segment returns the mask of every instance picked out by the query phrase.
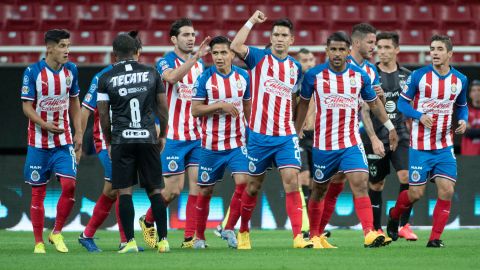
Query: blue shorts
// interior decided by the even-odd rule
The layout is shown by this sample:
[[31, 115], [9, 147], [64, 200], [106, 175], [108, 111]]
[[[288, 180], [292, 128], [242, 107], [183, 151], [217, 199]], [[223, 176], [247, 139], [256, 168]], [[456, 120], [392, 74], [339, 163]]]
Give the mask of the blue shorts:
[[24, 178], [26, 183], [35, 186], [46, 185], [50, 179], [51, 173], [53, 170], [58, 178], [61, 177], [70, 178], [74, 180], [76, 179], [77, 167], [74, 149], [72, 145], [66, 145], [49, 149], [44, 149], [28, 146], [27, 155], [24, 170]]
[[109, 182], [111, 182], [112, 172], [112, 163], [110, 158], [108, 154], [108, 150], [102, 150], [98, 153], [98, 157], [104, 169], [104, 179]]
[[324, 183], [330, 180], [330, 178], [338, 172], [348, 173], [355, 172], [364, 172], [368, 174], [368, 163], [363, 145], [362, 143], [361, 144], [338, 150], [320, 150], [314, 147], [312, 150], [313, 167], [311, 173], [315, 182], [320, 183]]
[[223, 179], [225, 168], [228, 167], [232, 174], [248, 174], [248, 166], [247, 151], [246, 147], [242, 146], [234, 149], [221, 151], [214, 151], [202, 148], [201, 154], [202, 158], [199, 165], [198, 178], [198, 185], [203, 186], [208, 186], [213, 185]]
[[201, 140], [186, 141], [182, 141], [169, 139], [166, 139], [165, 147], [161, 155], [162, 171], [164, 176], [166, 176], [184, 173], [186, 168], [190, 166], [198, 166], [200, 160], [201, 150]]
[[249, 174], [255, 176], [264, 174], [267, 169], [271, 167], [272, 163], [276, 165], [278, 169], [287, 168], [294, 168], [300, 170], [301, 166], [301, 160], [299, 144], [299, 140], [297, 135], [283, 136], [268, 136], [259, 134], [254, 132], [250, 132], [247, 145], [249, 162], [248, 164]]
[[409, 185], [425, 185], [429, 178], [433, 180], [436, 177], [442, 177], [455, 182], [457, 178], [457, 167], [455, 154], [452, 146], [446, 148], [437, 150], [429, 150], [423, 151], [410, 148], [409, 151]]

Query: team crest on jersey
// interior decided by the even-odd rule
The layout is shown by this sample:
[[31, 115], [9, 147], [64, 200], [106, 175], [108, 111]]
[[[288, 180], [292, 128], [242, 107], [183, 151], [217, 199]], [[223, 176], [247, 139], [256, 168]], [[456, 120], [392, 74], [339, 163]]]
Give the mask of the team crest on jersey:
[[236, 83], [237, 88], [240, 89], [242, 88], [242, 84], [240, 80], [237, 80]]
[[205, 182], [209, 181], [210, 177], [209, 174], [205, 171], [204, 170], [201, 174], [201, 179], [204, 183]]
[[290, 69], [290, 77], [293, 77], [291, 78], [295, 77], [295, 71], [292, 69]]
[[320, 180], [324, 178], [324, 175], [321, 169], [316, 169], [315, 172], [315, 178]]
[[89, 93], [88, 92], [85, 96], [85, 100], [86, 102], [90, 102], [92, 98], [92, 95]]
[[376, 176], [378, 172], [377, 167], [375, 165], [371, 165], [369, 168], [370, 175], [373, 177], [377, 177]]
[[40, 179], [40, 175], [38, 171], [37, 170], [33, 170], [35, 171], [32, 171], [31, 176], [31, 180], [35, 182], [39, 181]]
[[253, 173], [254, 172], [256, 171], [256, 167], [254, 163], [251, 161], [249, 163], [249, 171]]
[[350, 78], [350, 84], [351, 86], [355, 86], [356, 85], [356, 81], [355, 78], [351, 77], [353, 78]]
[[65, 80], [66, 84], [67, 87], [71, 87], [72, 83], [72, 76], [67, 76]]
[[29, 87], [27, 86], [23, 86], [22, 89], [22, 94], [28, 94], [29, 90]]
[[24, 85], [28, 85], [29, 81], [29, 77], [25, 75], [23, 79], [23, 83]]
[[452, 84], [451, 87], [451, 93], [454, 94], [456, 93], [457, 89], [457, 85], [456, 84]]
[[178, 169], [178, 165], [176, 161], [175, 160], [171, 160], [168, 165], [169, 170], [172, 171], [176, 171]]
[[415, 169], [412, 173], [411, 178], [413, 182], [418, 182], [420, 179], [420, 173], [416, 170]]

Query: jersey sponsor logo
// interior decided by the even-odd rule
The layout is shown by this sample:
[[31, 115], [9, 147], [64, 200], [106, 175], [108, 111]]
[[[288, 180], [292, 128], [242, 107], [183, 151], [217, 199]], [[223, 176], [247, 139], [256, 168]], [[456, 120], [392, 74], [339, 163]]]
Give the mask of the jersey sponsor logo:
[[292, 91], [291, 87], [290, 87], [286, 85], [282, 82], [276, 79], [272, 78], [270, 78], [264, 82], [265, 91], [270, 94], [283, 98], [290, 100]]
[[29, 87], [27, 86], [23, 86], [22, 89], [22, 94], [28, 94], [29, 92]]
[[394, 101], [393, 101], [390, 100], [385, 103], [385, 108], [387, 112], [387, 113], [391, 113], [395, 111], [396, 109], [396, 105]]
[[169, 68], [168, 64], [166, 60], [162, 60], [159, 62], [159, 66], [160, 66], [162, 71], [164, 71]]
[[454, 101], [448, 100], [429, 99], [425, 102], [423, 102], [421, 107], [422, 107], [424, 113], [429, 113], [443, 115], [447, 114], [451, 114], [451, 110]]
[[202, 182], [208, 182], [210, 180], [210, 176], [209, 176], [208, 172], [204, 171], [201, 173], [201, 178]]
[[317, 168], [315, 171], [315, 178], [320, 180], [324, 178], [324, 174], [323, 174], [322, 170]]
[[413, 182], [417, 182], [420, 181], [421, 176], [420, 175], [419, 171], [415, 170], [414, 170], [411, 175], [411, 178]]
[[41, 100], [39, 104], [39, 108], [43, 111], [52, 112], [56, 112], [66, 110], [68, 109], [68, 99], [65, 97], [48, 97], [42, 100]]
[[244, 111], [242, 109], [242, 101], [240, 99], [236, 98], [227, 98], [223, 100], [223, 102], [228, 103], [234, 105], [235, 108], [240, 112]]
[[86, 102], [90, 102], [92, 99], [92, 95], [89, 93], [88, 92], [85, 96], [85, 100]]
[[192, 85], [190, 85], [180, 82], [178, 82], [178, 97], [183, 100], [190, 101], [191, 101], [193, 94], [194, 93]]
[[38, 171], [37, 170], [33, 170], [35, 171], [32, 171], [31, 176], [31, 180], [35, 182], [39, 181], [40, 179], [40, 175]]
[[253, 173], [254, 172], [256, 171], [256, 167], [254, 163], [252, 162], [254, 161], [249, 161], [249, 171]]
[[137, 83], [144, 83], [149, 81], [148, 74], [149, 76], [149, 72], [135, 72], [137, 73], [132, 73], [124, 74], [112, 77], [110, 81], [112, 84], [113, 82], [113, 87], [115, 87]]
[[335, 94], [331, 95], [329, 95], [324, 99], [323, 103], [325, 104], [327, 109], [336, 109], [334, 108], [343, 109], [347, 109], [356, 108], [357, 106], [357, 99], [351, 96], [347, 96]]
[[72, 76], [68, 76], [65, 78], [65, 82], [67, 87], [71, 87], [73, 79], [72, 80]]
[[26, 74], [23, 78], [23, 85], [27, 86], [29, 83], [29, 78]]
[[128, 94], [138, 93], [141, 92], [145, 92], [147, 91], [147, 87], [143, 86], [142, 87], [124, 88], [120, 88], [119, 91], [119, 95], [122, 96], [126, 96]]
[[176, 171], [178, 169], [178, 165], [176, 161], [175, 160], [171, 160], [168, 164], [168, 169], [173, 172], [174, 171]]
[[133, 139], [148, 138], [150, 137], [150, 133], [149, 131], [144, 129], [138, 130], [127, 129], [122, 131], [122, 137], [126, 139]]

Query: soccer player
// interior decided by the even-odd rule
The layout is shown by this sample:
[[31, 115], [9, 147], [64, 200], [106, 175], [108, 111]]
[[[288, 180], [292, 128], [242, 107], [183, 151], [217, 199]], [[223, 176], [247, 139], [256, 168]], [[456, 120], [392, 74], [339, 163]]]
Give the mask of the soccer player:
[[[471, 104], [469, 106], [469, 113], [467, 129], [466, 128], [465, 134], [462, 139], [461, 150], [461, 155], [476, 156], [480, 156], [480, 80], [473, 80], [470, 86], [470, 90], [469, 95], [471, 100]], [[401, 231], [400, 229], [399, 236], [400, 236]]]
[[457, 177], [457, 171], [452, 136], [452, 121], [454, 110], [454, 104], [459, 126], [455, 130], [455, 134], [464, 134], [468, 117], [468, 110], [466, 97], [467, 87], [467, 77], [449, 65], [453, 52], [452, 40], [447, 36], [435, 35], [431, 38], [430, 49], [430, 55], [432, 59], [432, 64], [414, 71], [407, 80], [406, 85], [398, 102], [399, 110], [406, 116], [413, 119], [411, 134], [409, 154], [409, 189], [401, 192], [397, 200], [395, 207], [390, 209], [387, 227], [387, 232], [393, 240], [397, 240], [399, 219], [403, 213], [422, 197], [425, 191], [426, 184], [429, 179], [436, 184], [438, 197], [433, 213], [433, 224], [431, 233], [427, 246], [435, 248], [444, 247], [444, 243], [440, 238], [449, 217], [454, 188]]
[[[162, 191], [162, 199], [168, 204], [178, 196], [183, 189], [184, 185], [185, 173], [187, 173], [189, 184], [189, 194], [186, 209], [186, 219], [184, 235], [183, 248], [193, 248], [195, 229], [195, 208], [198, 192], [197, 180], [201, 149], [200, 143], [201, 135], [201, 128], [199, 119], [191, 114], [191, 101], [193, 86], [198, 77], [204, 71], [204, 65], [201, 59], [208, 51], [209, 36], [201, 43], [198, 51], [193, 53], [195, 41], [195, 32], [191, 20], [185, 18], [174, 21], [170, 29], [170, 37], [174, 47], [174, 51], [167, 54], [157, 62], [157, 68], [166, 86], [169, 115], [165, 148], [161, 154], [162, 168], [165, 183], [165, 187]], [[156, 244], [154, 229], [154, 218], [150, 208], [145, 217], [141, 218], [139, 222], [142, 229], [145, 242], [152, 247]]]
[[252, 110], [249, 123], [250, 130], [247, 144], [250, 178], [242, 196], [241, 225], [238, 235], [238, 249], [251, 249], [249, 230], [249, 222], [257, 201], [257, 195], [260, 190], [267, 169], [273, 161], [279, 169], [286, 195], [286, 210], [291, 222], [294, 240], [293, 248], [306, 248], [313, 247], [312, 243], [303, 239], [301, 231], [302, 223], [302, 204], [300, 194], [298, 190], [298, 172], [301, 166], [299, 146], [292, 119], [297, 89], [301, 73], [301, 67], [299, 63], [288, 55], [288, 50], [294, 39], [293, 26], [289, 19], [282, 19], [274, 22], [270, 39], [272, 45], [270, 49], [259, 49], [244, 45], [250, 31], [254, 24], [265, 22], [267, 18], [262, 12], [257, 10], [239, 31], [232, 42], [231, 47], [234, 52], [245, 61], [251, 75], [252, 103]]
[[[384, 32], [377, 34], [376, 40], [378, 55], [380, 62], [375, 66], [379, 74], [386, 101], [385, 108], [389, 117], [394, 125], [399, 137], [398, 147], [395, 151], [391, 151], [389, 146], [388, 131], [377, 118], [373, 117], [368, 106], [362, 106], [362, 118], [366, 133], [361, 134], [363, 143], [364, 141], [367, 158], [369, 165], [369, 194], [372, 205], [375, 229], [382, 232], [381, 222], [382, 212], [382, 193], [385, 182], [385, 177], [390, 174], [390, 162], [396, 170], [400, 185], [400, 192], [408, 189], [408, 157], [409, 133], [406, 124], [406, 118], [398, 111], [397, 102], [403, 87], [410, 73], [410, 71], [400, 66], [397, 62], [397, 56], [399, 52], [399, 37], [397, 33], [393, 32]], [[411, 208], [402, 215], [400, 235], [407, 240], [415, 241], [418, 237], [413, 233], [408, 222], [410, 216]]]
[[222, 238], [226, 240], [229, 247], [237, 248], [237, 241], [234, 231], [234, 227], [240, 217], [241, 197], [247, 184], [248, 174], [248, 163], [245, 136], [246, 119], [250, 116], [251, 103], [250, 98], [250, 83], [248, 73], [244, 70], [231, 64], [236, 55], [230, 49], [230, 40], [222, 36], [217, 36], [211, 40], [209, 45], [214, 65], [203, 72], [195, 84], [192, 108], [192, 115], [196, 117], [202, 117], [202, 149], [201, 154], [202, 158], [199, 165], [198, 182], [200, 189], [197, 200], [196, 211], [196, 237], [194, 248], [205, 248], [205, 231], [209, 210], [209, 205], [216, 182], [221, 181], [227, 166], [231, 172], [235, 182], [235, 190], [231, 200], [228, 221], [221, 233]]
[[[117, 196], [119, 191], [112, 189], [111, 177], [112, 173], [111, 160], [108, 154], [107, 146], [101, 129], [100, 120], [97, 108], [97, 90], [99, 77], [106, 72], [112, 69], [113, 65], [109, 65], [95, 75], [91, 83], [87, 94], [86, 94], [82, 103], [82, 130], [85, 130], [90, 116], [93, 112], [94, 116], [93, 131], [93, 136], [96, 153], [104, 169], [104, 185], [102, 193], [97, 201], [93, 210], [92, 216], [85, 229], [80, 235], [78, 241], [83, 246], [90, 252], [101, 252], [94, 241], [94, 234], [107, 218], [114, 203], [116, 202], [116, 216], [119, 229], [121, 242], [120, 248], [126, 245], [127, 241], [120, 221]], [[142, 45], [137, 31], [132, 31], [128, 34], [136, 40], [137, 50], [134, 55], [134, 59], [138, 61]]]
[[[134, 210], [132, 198], [133, 186], [137, 184], [139, 178], [141, 185], [146, 191], [151, 203], [152, 210], [158, 230], [158, 252], [168, 252], [166, 207], [161, 197], [162, 180], [160, 158], [160, 153], [165, 135], [168, 116], [164, 86], [158, 73], [154, 68], [140, 64], [134, 60], [134, 55], [138, 50], [136, 40], [127, 34], [120, 34], [113, 40], [113, 50], [117, 60], [111, 69], [100, 76], [98, 82], [97, 106], [100, 119], [100, 123], [112, 162], [112, 189], [118, 190], [120, 219], [128, 242], [118, 253], [139, 252], [134, 236], [133, 224], [134, 220]], [[155, 125], [155, 113], [160, 123], [160, 132], [158, 141]]]
[[[30, 212], [35, 240], [34, 253], [46, 253], [42, 234], [44, 227], [44, 201], [46, 194], [46, 186], [53, 170], [61, 185], [62, 191], [57, 204], [57, 211], [54, 228], [49, 236], [49, 241], [54, 244], [57, 251], [64, 253], [68, 252], [61, 231], [75, 202], [74, 193], [78, 159], [81, 154], [83, 131], [81, 126], [78, 77], [77, 67], [68, 60], [70, 45], [70, 34], [65, 30], [54, 29], [46, 32], [44, 38], [46, 45], [46, 57], [40, 61], [28, 67], [24, 73], [21, 94], [23, 112], [29, 120], [28, 129], [28, 148], [24, 171], [24, 181], [32, 186], [32, 196]], [[73, 139], [70, 124], [70, 118], [72, 118], [75, 134]]]
[[367, 190], [368, 182], [368, 166], [363, 146], [358, 129], [358, 114], [360, 98], [367, 102], [375, 116], [385, 125], [391, 134], [390, 139], [390, 144], [394, 150], [397, 142], [396, 131], [371, 85], [370, 80], [366, 72], [351, 63], [346, 63], [351, 43], [349, 38], [344, 32], [336, 32], [327, 39], [327, 53], [328, 61], [309, 70], [304, 77], [301, 90], [301, 99], [297, 108], [297, 119], [295, 126], [298, 133], [302, 129], [305, 117], [312, 94], [314, 94], [315, 106], [315, 123], [314, 146], [312, 150], [313, 168], [313, 186], [308, 208], [310, 220], [310, 235], [315, 248], [323, 248], [319, 230], [319, 224], [322, 217], [322, 200], [325, 194], [332, 176], [340, 171], [344, 173], [350, 184], [353, 193], [355, 210], [363, 229], [365, 238], [364, 247], [378, 247], [382, 245], [385, 237], [373, 229], [373, 216]]

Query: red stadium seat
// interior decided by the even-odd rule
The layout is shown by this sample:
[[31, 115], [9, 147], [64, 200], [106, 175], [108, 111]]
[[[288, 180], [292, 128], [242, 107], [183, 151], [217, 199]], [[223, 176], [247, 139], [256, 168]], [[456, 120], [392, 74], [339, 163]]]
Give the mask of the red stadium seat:
[[16, 55], [16, 53], [8, 53], [0, 52], [0, 64], [14, 63], [14, 55]]
[[215, 11], [213, 5], [199, 4], [197, 5], [182, 5], [179, 9], [179, 16], [188, 18], [192, 20], [195, 28], [202, 28], [207, 29], [212, 27], [212, 23], [216, 21]]
[[[71, 61], [75, 63], [76, 64], [95, 64], [93, 63], [100, 64], [105, 64], [105, 58], [106, 54], [104, 53], [92, 53], [76, 52], [74, 53], [70, 53], [69, 57], [69, 61]], [[114, 59], [112, 55], [111, 57], [111, 61], [109, 62], [114, 62]]]
[[29, 4], [22, 4], [20, 5], [5, 5], [1, 7], [0, 14], [1, 18], [3, 18], [5, 23], [4, 28], [7, 30], [35, 30], [38, 26], [38, 19], [35, 14], [35, 5]]
[[47, 30], [55, 28], [70, 29], [74, 26], [74, 22], [71, 18], [69, 5], [61, 4], [60, 3], [53, 5], [42, 5], [38, 7], [38, 13], [40, 17], [40, 26], [42, 30]]
[[320, 27], [328, 25], [325, 19], [324, 10], [321, 5], [296, 5], [288, 8], [288, 14], [290, 19], [292, 19], [295, 24], [294, 27], [297, 29], [302, 29], [309, 28], [312, 30], [316, 30]]
[[476, 63], [477, 61], [477, 55], [474, 53], [462, 53], [454, 52], [450, 62], [455, 63], [462, 63], [469, 64]]
[[457, 29], [444, 29], [440, 30], [426, 30], [425, 33], [425, 38], [428, 42], [432, 36], [436, 34], [445, 35], [449, 36], [451, 38], [454, 45], [463, 45], [462, 34], [461, 36], [461, 31]]
[[164, 45], [162, 46], [172, 45], [170, 39], [168, 30], [145, 31], [147, 30], [139, 32], [139, 36], [142, 42], [145, 46], [151, 46]]
[[398, 27], [399, 25], [396, 6], [392, 5], [388, 5], [378, 6], [369, 5], [362, 8], [362, 17], [366, 19], [370, 23], [375, 26], [383, 30], [387, 27]]
[[174, 20], [178, 18], [178, 13], [177, 6], [172, 4], [167, 4], [163, 5], [157, 4], [151, 4], [147, 5], [145, 11], [148, 22], [148, 29], [169, 29], [171, 24]]
[[69, 33], [71, 34], [70, 39], [73, 46], [87, 46], [98, 45], [95, 38], [95, 32], [93, 31], [73, 31]]
[[463, 45], [470, 45], [468, 46], [476, 45], [480, 45], [480, 31], [478, 30], [471, 29], [469, 30], [464, 30], [462, 31], [462, 35]]
[[314, 32], [314, 41], [316, 45], [326, 45], [327, 39], [334, 31], [326, 30], [318, 30]]
[[326, 62], [326, 56], [325, 52], [317, 52], [313, 53], [316, 59], [316, 64], [320, 64]]
[[270, 36], [271, 32], [268, 30], [252, 30], [249, 35], [247, 40], [246, 44], [251, 45], [265, 46], [270, 43]]
[[[284, 6], [280, 4], [275, 4], [271, 5], [255, 5], [251, 7], [252, 12], [256, 11], [254, 10], [259, 10], [263, 12], [270, 21], [273, 21], [279, 19], [286, 18], [287, 16], [287, 8]], [[249, 18], [245, 18], [245, 20], [247, 19]]]
[[399, 8], [399, 19], [403, 20], [403, 24], [404, 29], [415, 28], [419, 28], [419, 27], [423, 28], [438, 27], [439, 23], [434, 17], [433, 12], [433, 7], [429, 5], [414, 6], [404, 5], [400, 5]]
[[101, 46], [112, 46], [113, 39], [117, 36], [118, 32], [116, 31], [95, 31], [95, 33], [96, 45]]
[[1, 31], [0, 34], [0, 44], [3, 46], [22, 45], [24, 45], [22, 41], [22, 37], [21, 32], [15, 31]]
[[158, 53], [141, 53], [139, 61], [140, 62], [144, 64], [155, 66], [157, 62], [162, 56], [162, 54]]
[[21, 52], [23, 53], [17, 53], [13, 55], [13, 61], [16, 63], [25, 63], [30, 64], [38, 61], [42, 58], [40, 58], [40, 53], [27, 53]]
[[21, 45], [32, 46], [45, 45], [44, 37], [44, 33], [41, 31], [23, 31], [22, 34], [23, 44]]
[[410, 30], [401, 30], [396, 32], [399, 34], [400, 44], [405, 45], [426, 45], [427, 43], [423, 30], [419, 29], [414, 29]]
[[314, 35], [312, 31], [306, 30], [299, 30], [301, 31], [296, 31], [295, 36], [295, 45], [301, 46], [304, 45], [315, 45], [314, 39]]
[[110, 6], [111, 11], [113, 19], [113, 30], [134, 30], [138, 29], [145, 28], [147, 22], [143, 13], [141, 6], [136, 4], [130, 4], [126, 5], [114, 5]]
[[240, 4], [235, 5], [221, 5], [216, 7], [216, 13], [223, 23], [223, 28], [227, 28], [225, 27], [236, 29], [240, 29], [246, 21], [246, 18], [249, 18], [251, 16], [249, 6]]
[[335, 6], [330, 6], [325, 9], [325, 14], [331, 25], [331, 27], [350, 27], [358, 23], [362, 22], [359, 6], [355, 5], [333, 5]]
[[419, 62], [419, 53], [411, 52], [406, 53], [404, 52], [400, 52], [397, 57], [399, 63], [404, 64], [418, 64]]
[[471, 5], [470, 7], [472, 15], [472, 18], [473, 22], [476, 24], [477, 30], [480, 26], [480, 16], [477, 15], [480, 14], [480, 6], [478, 1], [476, 1], [476, 5]]
[[93, 4], [91, 5], [72, 5], [71, 11], [72, 17], [76, 18], [77, 24], [77, 29], [86, 30], [103, 30], [110, 29], [111, 23], [111, 17], [107, 15], [106, 7], [102, 4]]
[[471, 11], [469, 6], [465, 5], [453, 6], [442, 5], [440, 6], [436, 6], [435, 12], [436, 14], [436, 18], [443, 23], [443, 28], [447, 27], [458, 26], [467, 26], [473, 22]]

